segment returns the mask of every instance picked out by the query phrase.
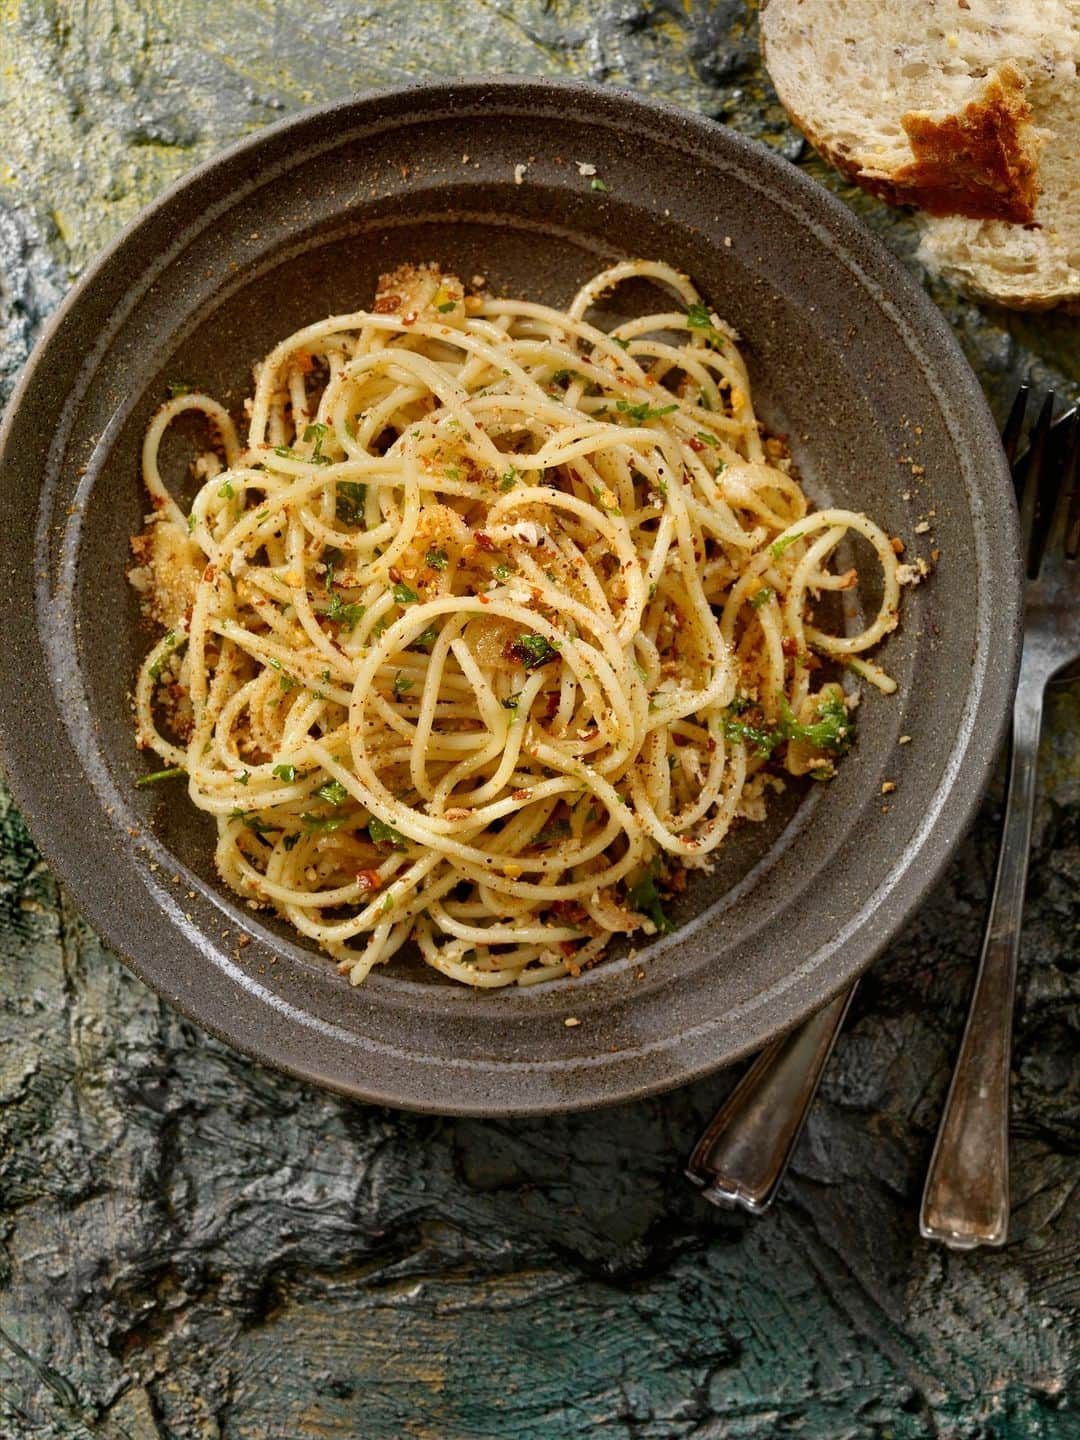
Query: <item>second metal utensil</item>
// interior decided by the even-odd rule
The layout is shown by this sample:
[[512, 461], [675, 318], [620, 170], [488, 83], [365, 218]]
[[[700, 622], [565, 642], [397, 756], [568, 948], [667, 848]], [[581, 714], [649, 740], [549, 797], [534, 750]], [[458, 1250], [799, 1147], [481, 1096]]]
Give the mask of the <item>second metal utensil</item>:
[[1028, 583], [1024, 644], [1013, 715], [1012, 752], [1004, 829], [993, 896], [971, 1006], [927, 1178], [920, 1215], [920, 1233], [956, 1249], [1003, 1245], [1007, 1237], [1009, 1213], [1008, 1123], [1012, 1017], [1034, 803], [1037, 756], [1044, 689], [1053, 675], [1080, 655], [1080, 497], [1077, 470], [1080, 453], [1080, 424], [1075, 409], [1060, 421], [1051, 435], [1052, 395], [1044, 402], [1030, 445], [1022, 513]]

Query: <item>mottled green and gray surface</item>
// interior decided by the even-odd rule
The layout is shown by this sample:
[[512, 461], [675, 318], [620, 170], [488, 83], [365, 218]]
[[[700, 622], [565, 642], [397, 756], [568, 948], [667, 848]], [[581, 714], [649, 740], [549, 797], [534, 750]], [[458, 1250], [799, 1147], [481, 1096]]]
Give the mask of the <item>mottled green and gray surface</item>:
[[[1051, 706], [1034, 854], [1016, 1051], [1013, 1236], [1004, 1251], [956, 1257], [916, 1240], [916, 1204], [971, 981], [994, 852], [995, 797], [932, 900], [866, 980], [777, 1210], [759, 1223], [710, 1211], [680, 1178], [680, 1164], [730, 1076], [614, 1113], [503, 1125], [419, 1119], [344, 1102], [273, 1074], [204, 1037], [148, 993], [87, 931], [6, 804], [0, 819], [0, 1437], [277, 1438], [727, 1440], [953, 1437], [957, 1440], [1056, 1440], [1080, 1434], [1076, 1372], [1078, 1088], [1076, 1063], [1080, 785], [1077, 700], [1060, 691]], [[9, 388], [40, 325], [93, 253], [164, 186], [225, 143], [308, 104], [423, 74], [494, 70], [576, 75], [632, 85], [697, 109], [765, 141], [839, 192], [911, 264], [912, 224], [839, 184], [787, 124], [759, 68], [754, 19], [737, 3], [667, 0], [475, 0], [351, 4], [351, 0], [0, 0], [0, 381]], [[1080, 389], [1077, 322], [984, 311], [933, 286], [1000, 415], [1020, 377]]]

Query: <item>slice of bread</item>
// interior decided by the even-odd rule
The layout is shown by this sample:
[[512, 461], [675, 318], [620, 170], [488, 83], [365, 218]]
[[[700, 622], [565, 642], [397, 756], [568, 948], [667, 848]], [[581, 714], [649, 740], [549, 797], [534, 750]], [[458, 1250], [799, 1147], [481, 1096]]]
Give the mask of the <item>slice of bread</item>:
[[762, 52], [782, 103], [821, 154], [854, 181], [891, 202], [916, 204], [930, 215], [951, 217], [927, 220], [920, 255], [927, 264], [980, 296], [1015, 306], [1042, 307], [1080, 301], [1080, 84], [1080, 0], [764, 0], [761, 20]]
[[1029, 90], [1033, 112], [1054, 127], [1044, 146], [1038, 177], [1041, 191], [1036, 208], [1036, 226], [1026, 227], [999, 222], [951, 218], [928, 219], [924, 227], [918, 257], [931, 269], [978, 298], [1016, 308], [1039, 309], [1061, 306], [1071, 310], [1080, 310], [1080, 81], [1073, 75], [1033, 73]]

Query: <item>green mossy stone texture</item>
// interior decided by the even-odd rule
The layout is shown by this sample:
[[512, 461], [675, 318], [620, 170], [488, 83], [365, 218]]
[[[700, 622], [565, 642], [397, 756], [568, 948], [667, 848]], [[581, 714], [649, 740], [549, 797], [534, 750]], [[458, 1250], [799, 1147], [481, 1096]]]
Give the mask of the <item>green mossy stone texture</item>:
[[[1077, 697], [1056, 691], [1048, 714], [1027, 916], [1015, 1055], [1012, 1236], [1002, 1252], [955, 1256], [916, 1239], [917, 1202], [970, 987], [1000, 819], [999, 787], [933, 898], [865, 980], [777, 1208], [759, 1222], [711, 1211], [681, 1178], [681, 1163], [732, 1075], [614, 1112], [523, 1123], [455, 1122], [394, 1114], [327, 1096], [255, 1065], [207, 1038], [164, 1006], [99, 944], [41, 861], [9, 801], [0, 805], [0, 1432], [17, 1440], [357, 1437], [361, 1440], [586, 1440], [863, 1440], [1062, 1440], [1077, 1435], [1077, 1189], [1080, 804]], [[395, 0], [215, 0], [0, 0], [0, 385], [9, 390], [40, 326], [87, 261], [152, 196], [221, 146], [303, 106], [424, 75], [487, 71], [572, 75], [632, 86], [703, 112], [771, 145], [838, 193], [913, 268], [914, 223], [841, 183], [787, 122], [758, 61], [755, 12], [732, 0]], [[1079, 393], [1080, 333], [1075, 319], [991, 312], [929, 281], [1001, 419], [1019, 380]]]

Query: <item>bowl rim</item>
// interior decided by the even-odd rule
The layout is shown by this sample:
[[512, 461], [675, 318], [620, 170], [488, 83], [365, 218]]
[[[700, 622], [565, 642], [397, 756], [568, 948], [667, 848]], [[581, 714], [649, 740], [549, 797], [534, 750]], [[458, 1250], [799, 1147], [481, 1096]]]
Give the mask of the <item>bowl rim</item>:
[[[370, 90], [298, 111], [218, 150], [173, 182], [133, 217], [89, 264], [45, 324], [25, 364], [0, 423], [0, 476], [17, 415], [49, 346], [119, 253], [158, 212], [208, 177], [292, 130], [347, 113], [358, 127], [364, 110], [405, 99], [447, 103], [496, 94], [521, 113], [551, 97], [576, 95], [639, 118], [650, 116], [693, 135], [695, 145], [718, 144], [748, 165], [766, 168], [771, 189], [787, 190], [828, 223], [847, 259], [853, 246], [869, 249], [888, 286], [887, 301], [916, 325], [930, 353], [930, 371], [981, 434], [985, 528], [1000, 527], [990, 539], [1003, 572], [995, 577], [995, 610], [984, 619], [996, 639], [995, 663], [965, 685], [966, 736], [949, 792], [943, 792], [932, 823], [912, 841], [909, 856], [872, 916], [859, 913], [857, 958], [816, 986], [814, 1009], [824, 1004], [866, 969], [925, 900], [968, 829], [992, 773], [1009, 717], [1022, 643], [1023, 591], [1015, 504], [1007, 466], [985, 396], [943, 314], [887, 247], [833, 194], [761, 143], [694, 112], [625, 87], [559, 77], [478, 74], [430, 79]], [[31, 759], [37, 752], [12, 701], [11, 672], [20, 666], [0, 654], [0, 765], [41, 853], [112, 948], [141, 979], [209, 1033], [258, 1060], [299, 1078], [364, 1101], [435, 1113], [482, 1116], [546, 1114], [627, 1102], [694, 1081], [719, 1067], [707, 1060], [629, 1083], [624, 1077], [608, 1094], [576, 1094], [532, 1096], [507, 1104], [491, 1104], [487, 1090], [443, 1104], [376, 1082], [355, 1068], [318, 1064], [318, 1055], [293, 1045], [285, 1058], [266, 1042], [258, 1021], [261, 1006], [289, 1009], [264, 990], [251, 1016], [222, 1018], [199, 1004], [201, 997], [167, 984], [160, 965], [139, 955], [139, 924], [109, 908], [89, 874], [67, 860], [63, 841], [42, 804], [45, 797]], [[812, 1012], [803, 1005], [799, 1013], [764, 1024], [751, 1040], [727, 1050], [719, 1064], [729, 1064], [763, 1045]], [[19, 558], [19, 546], [0, 530], [0, 566], [5, 590]], [[176, 941], [197, 948], [198, 930], [172, 920]], [[259, 989], [237, 968], [236, 974], [251, 999]], [[159, 907], [153, 924], [167, 923]], [[118, 862], [103, 857], [103, 869]]]

